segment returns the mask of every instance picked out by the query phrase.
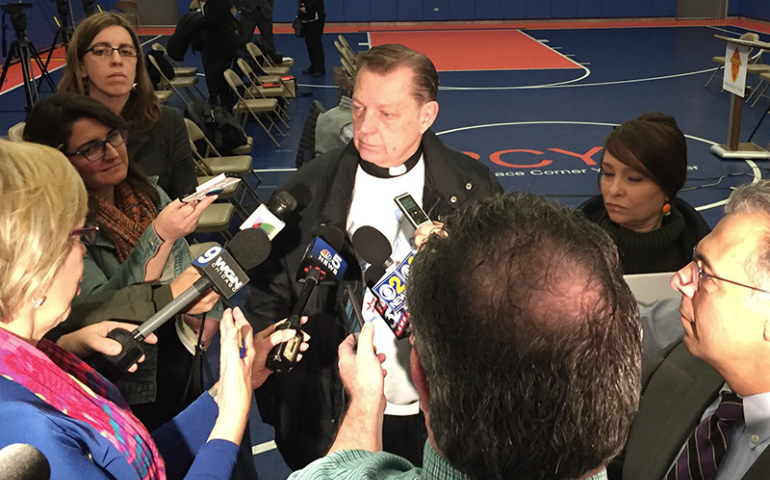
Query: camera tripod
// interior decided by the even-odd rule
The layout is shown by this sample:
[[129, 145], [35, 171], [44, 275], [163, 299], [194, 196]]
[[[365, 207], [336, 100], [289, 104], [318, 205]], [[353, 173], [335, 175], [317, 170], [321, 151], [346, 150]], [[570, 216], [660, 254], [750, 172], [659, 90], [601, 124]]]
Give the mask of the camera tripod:
[[45, 62], [45, 70], [47, 70], [57, 45], [60, 41], [66, 50], [69, 46], [70, 41], [75, 29], [70, 25], [71, 15], [71, 9], [70, 0], [55, 0], [61, 23], [57, 21], [58, 29], [56, 32]]
[[21, 66], [26, 96], [26, 110], [29, 111], [36, 104], [39, 99], [39, 94], [32, 70], [32, 62], [33, 58], [52, 91], [57, 89], [38, 53], [31, 41], [26, 36], [23, 38], [17, 38], [11, 44], [10, 49], [1, 73], [0, 74], [0, 88], [4, 83], [9, 69], [14, 59], [18, 59]]

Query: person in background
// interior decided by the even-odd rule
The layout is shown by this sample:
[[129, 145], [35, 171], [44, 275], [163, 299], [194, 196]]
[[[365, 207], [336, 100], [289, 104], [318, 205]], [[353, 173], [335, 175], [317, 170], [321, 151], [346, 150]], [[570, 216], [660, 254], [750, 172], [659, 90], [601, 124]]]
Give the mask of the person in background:
[[274, 62], [280, 64], [282, 61], [282, 57], [275, 47], [273, 31], [273, 18], [274, 0], [235, 0], [234, 3], [241, 15], [240, 21], [242, 29], [241, 42], [245, 44], [253, 40], [255, 27], [259, 29], [259, 45], [264, 54], [269, 56]]
[[301, 72], [312, 77], [322, 77], [326, 74], [324, 49], [322, 41], [326, 15], [324, 8], [324, 0], [301, 0], [298, 12], [298, 16], [303, 25], [305, 42], [308, 52], [310, 63], [309, 68]]
[[690, 205], [676, 196], [686, 181], [687, 169], [687, 151], [686, 140], [673, 117], [657, 112], [650, 112], [624, 123], [612, 131], [605, 141], [600, 176], [601, 195], [593, 197], [578, 207], [593, 221], [597, 223], [614, 238], [620, 251], [624, 272], [629, 274], [677, 271], [690, 261], [693, 248], [710, 230], [702, 216]]
[[208, 101], [210, 105], [219, 105], [231, 112], [233, 104], [230, 88], [224, 76], [224, 71], [230, 68], [235, 58], [239, 43], [239, 39], [236, 31], [234, 18], [229, 0], [208, 0], [200, 2], [204, 19], [202, 23], [204, 39], [204, 45], [201, 54], [209, 96]]
[[353, 136], [352, 101], [350, 97], [343, 95], [340, 100], [338, 106], [319, 114], [316, 124], [315, 133], [315, 156], [320, 155], [336, 148], [344, 147], [352, 140]]
[[616, 247], [609, 235], [574, 211], [531, 194], [491, 196], [449, 217], [442, 230], [429, 236], [412, 261], [407, 293], [412, 325], [410, 364], [428, 434], [421, 470], [405, 459], [382, 451], [381, 433], [384, 407], [382, 355], [375, 352], [372, 327], [367, 323], [357, 340], [350, 335], [339, 348], [339, 372], [350, 395], [350, 404], [329, 454], [292, 475], [290, 479], [461, 479], [494, 480], [521, 479], [555, 480], [605, 478], [604, 468], [623, 446], [639, 402], [641, 374], [641, 329], [634, 298], [623, 279]]
[[180, 198], [194, 191], [197, 185], [193, 156], [183, 117], [178, 109], [160, 105], [150, 80], [140, 42], [133, 28], [123, 16], [113, 12], [102, 12], [88, 17], [77, 26], [70, 42], [64, 74], [57, 91], [85, 94], [101, 102], [126, 121], [130, 136], [127, 146], [129, 157], [144, 169], [149, 176], [158, 176], [158, 184], [172, 198]]

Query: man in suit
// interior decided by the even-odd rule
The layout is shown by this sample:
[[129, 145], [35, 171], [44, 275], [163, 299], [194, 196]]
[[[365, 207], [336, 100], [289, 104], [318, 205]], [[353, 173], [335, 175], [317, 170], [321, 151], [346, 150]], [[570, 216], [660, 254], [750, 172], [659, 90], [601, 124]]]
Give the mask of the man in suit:
[[726, 215], [696, 247], [692, 262], [672, 276], [671, 286], [682, 293], [680, 312], [685, 333], [684, 339], [667, 347], [645, 373], [643, 395], [639, 412], [634, 421], [624, 455], [617, 459], [611, 470], [611, 478], [659, 480], [701, 478], [710, 480], [767, 479], [770, 466], [770, 453], [765, 452], [770, 436], [770, 268], [770, 181], [761, 181], [741, 186], [732, 193], [725, 209]]
[[264, 54], [269, 56], [276, 63], [282, 63], [282, 57], [277, 51], [274, 43], [273, 24], [273, 18], [274, 0], [235, 0], [234, 4], [241, 14], [241, 19], [242, 35], [240, 40], [244, 43], [253, 41], [255, 27], [259, 29], [260, 34], [259, 43], [260, 47]]
[[352, 399], [329, 455], [294, 473], [293, 479], [477, 479], [481, 480], [524, 479], [550, 480], [604, 478], [603, 468], [622, 447], [639, 400], [640, 380], [641, 329], [634, 299], [622, 276], [617, 249], [607, 233], [575, 211], [527, 193], [488, 197], [448, 218], [440, 233], [429, 236], [412, 261], [407, 292], [412, 324], [411, 371], [428, 432], [421, 469], [393, 454], [382, 452], [382, 422], [386, 401], [383, 392], [382, 354], [375, 354], [372, 324], [365, 324], [357, 343], [351, 335], [339, 348], [339, 372]]

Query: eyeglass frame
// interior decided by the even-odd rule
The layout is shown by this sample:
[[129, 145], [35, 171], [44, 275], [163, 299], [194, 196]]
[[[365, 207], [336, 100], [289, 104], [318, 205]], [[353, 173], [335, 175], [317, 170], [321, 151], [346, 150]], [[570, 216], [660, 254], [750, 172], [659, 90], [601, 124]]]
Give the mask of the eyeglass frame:
[[69, 236], [75, 236], [79, 237], [80, 242], [86, 245], [91, 245], [95, 244], [96, 240], [98, 239], [100, 230], [97, 224], [88, 224], [81, 228], [73, 229], [69, 234]]
[[692, 284], [693, 282], [695, 289], [698, 293], [701, 281], [705, 278], [710, 278], [718, 280], [738, 286], [746, 288], [763, 293], [770, 294], [770, 291], [765, 290], [721, 277], [703, 271], [702, 266], [698, 263], [697, 256], [697, 246], [693, 248], [693, 254], [691, 264], [694, 264], [697, 269], [697, 276], [693, 276]]
[[[122, 58], [137, 58], [139, 54], [139, 50], [133, 45], [129, 44], [122, 44], [117, 47], [114, 47], [108, 44], [101, 43], [94, 45], [86, 50], [86, 53], [92, 53], [94, 56], [107, 58], [112, 56], [116, 50]], [[109, 54], [103, 55], [98, 54], [93, 50], [97, 48], [101, 48], [110, 49]], [[133, 55], [125, 55], [119, 50], [126, 47], [133, 49]]]
[[[118, 148], [126, 143], [128, 139], [128, 129], [124, 126], [119, 126], [108, 131], [106, 138], [101, 141], [96, 141], [101, 143], [101, 154], [95, 158], [90, 158], [81, 150], [69, 153], [67, 152], [63, 152], [65, 156], [69, 157], [76, 156], [81, 156], [90, 162], [95, 162], [101, 159], [106, 153], [106, 144], [109, 143], [114, 148]], [[121, 136], [123, 141], [117, 145], [116, 145], [109, 141], [113, 134], [121, 132], [122, 131]], [[97, 143], [94, 143], [94, 147], [96, 147]]]

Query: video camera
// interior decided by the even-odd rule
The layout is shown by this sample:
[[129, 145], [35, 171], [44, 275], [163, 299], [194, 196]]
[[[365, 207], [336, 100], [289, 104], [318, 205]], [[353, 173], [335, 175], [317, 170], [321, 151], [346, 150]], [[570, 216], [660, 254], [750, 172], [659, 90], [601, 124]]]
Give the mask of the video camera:
[[5, 15], [9, 15], [11, 23], [18, 39], [24, 38], [26, 34], [27, 20], [25, 11], [33, 6], [31, 3], [24, 3], [20, 2], [18, 3], [0, 4], [0, 9], [4, 13], [3, 18], [4, 23]]

